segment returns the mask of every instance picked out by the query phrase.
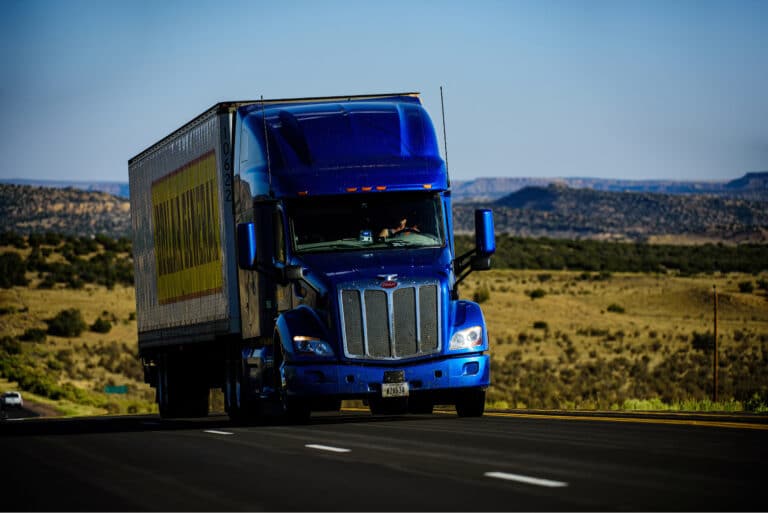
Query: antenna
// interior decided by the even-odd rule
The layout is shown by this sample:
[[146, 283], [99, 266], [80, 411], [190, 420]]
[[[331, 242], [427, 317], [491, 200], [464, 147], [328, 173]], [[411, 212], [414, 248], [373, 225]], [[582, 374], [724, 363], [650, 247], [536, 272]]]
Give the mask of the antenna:
[[440, 85], [441, 108], [442, 114], [442, 118], [444, 141], [444, 145], [445, 159], [447, 179], [447, 185], [450, 186], [450, 179], [448, 161], [447, 139], [446, 130], [445, 117], [445, 113], [443, 97], [443, 87]]
[[271, 178], [271, 166], [269, 148], [268, 136], [263, 95], [260, 96], [262, 113], [264, 132], [266, 152], [268, 172], [268, 178], [269, 182], [270, 194], [272, 192], [271, 187], [272, 183]]

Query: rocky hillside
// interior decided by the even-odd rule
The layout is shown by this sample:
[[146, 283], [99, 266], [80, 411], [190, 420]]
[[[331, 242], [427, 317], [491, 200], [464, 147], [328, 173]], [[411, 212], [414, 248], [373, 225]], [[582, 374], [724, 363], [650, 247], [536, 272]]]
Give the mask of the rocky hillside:
[[768, 171], [747, 173], [743, 177], [729, 181], [686, 181], [664, 180], [634, 180], [571, 177], [559, 178], [507, 177], [487, 178], [479, 178], [468, 181], [452, 181], [453, 199], [460, 202], [483, 202], [494, 201], [527, 187], [545, 187], [552, 183], [576, 189], [589, 189], [613, 192], [642, 192], [681, 195], [702, 194], [764, 201], [768, 201]]
[[101, 233], [115, 238], [125, 236], [130, 237], [130, 205], [128, 200], [107, 193], [77, 190], [73, 188], [64, 189], [5, 184], [0, 184], [0, 231], [14, 231], [20, 233], [38, 233], [50, 231], [81, 236], [87, 236]]
[[[527, 187], [493, 202], [459, 203], [454, 204], [455, 229], [457, 233], [470, 233], [474, 231], [473, 210], [479, 206], [494, 209], [497, 232], [520, 236], [560, 238], [678, 243], [713, 242], [747, 242], [768, 243], [768, 202], [713, 195], [694, 194], [680, 195], [633, 192], [612, 192], [589, 189], [573, 189], [558, 184], [545, 187]], [[0, 231], [13, 231], [24, 234], [50, 231], [87, 237], [100, 233], [116, 238], [130, 235], [130, 213], [128, 200], [101, 192], [0, 184]]]
[[676, 237], [682, 242], [702, 241], [755, 242], [768, 242], [768, 202], [707, 195], [680, 195], [626, 192], [608, 192], [589, 189], [573, 189], [560, 185], [551, 185], [547, 187], [528, 187], [490, 203], [459, 204], [454, 208], [456, 232], [471, 232], [473, 228], [473, 209], [480, 206], [494, 209], [497, 232], [525, 236], [577, 239], [593, 239], [650, 241], [662, 239], [672, 243]]

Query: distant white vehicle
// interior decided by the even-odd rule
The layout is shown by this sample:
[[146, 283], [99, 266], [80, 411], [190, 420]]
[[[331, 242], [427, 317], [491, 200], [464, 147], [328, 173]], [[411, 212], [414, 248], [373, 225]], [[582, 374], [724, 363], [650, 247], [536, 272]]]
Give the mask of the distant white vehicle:
[[23, 401], [22, 397], [20, 393], [15, 391], [10, 391], [8, 392], [4, 392], [0, 397], [0, 404], [5, 408], [23, 408]]

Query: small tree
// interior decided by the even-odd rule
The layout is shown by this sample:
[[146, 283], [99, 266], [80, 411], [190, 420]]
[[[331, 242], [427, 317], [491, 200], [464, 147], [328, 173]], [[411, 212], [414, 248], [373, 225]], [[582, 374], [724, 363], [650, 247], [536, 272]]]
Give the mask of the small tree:
[[476, 289], [473, 295], [473, 300], [479, 304], [484, 302], [490, 299], [490, 291], [486, 285], [483, 285]]
[[97, 333], [107, 333], [111, 330], [112, 326], [111, 322], [108, 320], [103, 318], [99, 318], [90, 326], [90, 330]]
[[19, 339], [23, 341], [26, 341], [38, 343], [45, 342], [46, 340], [46, 334], [45, 330], [37, 328], [28, 328], [24, 333]]
[[15, 285], [26, 286], [28, 282], [25, 277], [26, 268], [26, 264], [20, 255], [13, 251], [3, 253], [0, 257], [0, 288], [10, 288]]
[[87, 327], [80, 311], [75, 308], [68, 309], [60, 311], [54, 318], [46, 321], [48, 324], [48, 332], [50, 335], [66, 337], [78, 337]]
[[739, 290], [742, 293], [752, 293], [754, 290], [754, 286], [752, 281], [743, 281], [738, 284]]

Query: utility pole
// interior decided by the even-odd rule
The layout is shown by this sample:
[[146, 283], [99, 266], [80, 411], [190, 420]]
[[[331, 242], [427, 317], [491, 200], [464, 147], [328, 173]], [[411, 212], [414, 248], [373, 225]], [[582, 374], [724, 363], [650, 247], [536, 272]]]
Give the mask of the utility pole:
[[713, 314], [714, 318], [714, 329], [713, 360], [713, 390], [712, 399], [715, 404], [718, 399], [718, 326], [717, 322], [718, 306], [718, 297], [716, 287], [716, 285], [713, 285], [714, 306], [714, 310]]

